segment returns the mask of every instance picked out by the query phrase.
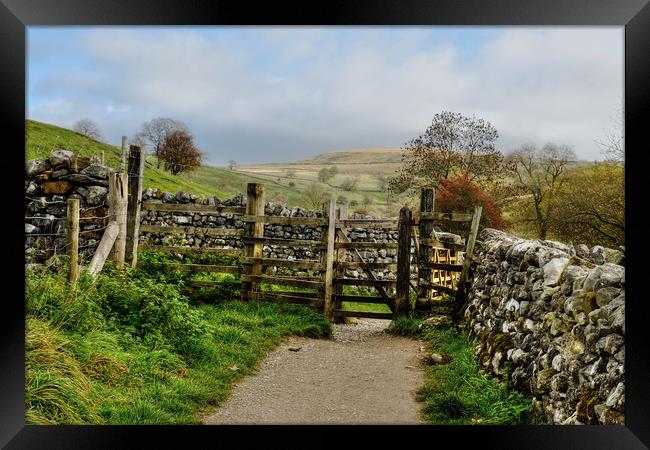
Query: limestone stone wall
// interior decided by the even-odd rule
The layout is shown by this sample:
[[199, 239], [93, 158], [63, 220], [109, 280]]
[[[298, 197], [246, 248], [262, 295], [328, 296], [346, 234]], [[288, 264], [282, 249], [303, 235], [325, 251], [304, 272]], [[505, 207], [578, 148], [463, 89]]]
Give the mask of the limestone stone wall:
[[[150, 211], [143, 211], [141, 213], [141, 224], [165, 226], [188, 226], [243, 229], [245, 225], [237, 214], [230, 213]], [[187, 245], [197, 247], [243, 248], [243, 243], [240, 237], [224, 238], [216, 238], [200, 236], [173, 235], [157, 233], [140, 233], [140, 244], [163, 245]], [[143, 202], [193, 204], [205, 205], [210, 204], [228, 206], [246, 206], [246, 197], [240, 193], [232, 199], [222, 200], [180, 192], [175, 194], [150, 188], [143, 192]], [[294, 239], [322, 240], [321, 227], [304, 225], [281, 225], [265, 224], [264, 236], [277, 238]], [[265, 245], [263, 249], [264, 257], [285, 259], [316, 260], [320, 259], [320, 253], [308, 247]], [[398, 233], [396, 229], [378, 229], [350, 228], [347, 233], [352, 241], [365, 242], [398, 242]], [[271, 216], [298, 217], [323, 217], [323, 212], [268, 202], [265, 206], [265, 214]], [[396, 263], [396, 249], [381, 249], [379, 250], [358, 250], [366, 262], [377, 262]], [[390, 271], [377, 270], [372, 272], [379, 278], [395, 279], [395, 274]], [[348, 270], [346, 276], [356, 278], [366, 278], [367, 274], [354, 270]], [[349, 218], [377, 218], [372, 216], [352, 214]], [[353, 257], [350, 252], [346, 252], [346, 257], [351, 261]]]
[[468, 302], [463, 325], [478, 343], [477, 355], [484, 370], [490, 374], [508, 381], [509, 385], [532, 396], [536, 405], [551, 424], [620, 424], [624, 422], [625, 388], [625, 273], [623, 252], [601, 247], [569, 246], [558, 242], [521, 239], [493, 229], [485, 229], [480, 234], [481, 244], [476, 250]]
[[80, 202], [80, 253], [82, 257], [92, 256], [108, 221], [106, 200], [108, 189], [108, 175], [114, 170], [87, 158], [76, 157], [72, 152], [64, 150], [56, 150], [47, 158], [28, 160], [25, 164], [25, 264], [38, 264], [43, 263], [53, 256], [66, 253], [66, 222], [68, 198], [78, 198]]

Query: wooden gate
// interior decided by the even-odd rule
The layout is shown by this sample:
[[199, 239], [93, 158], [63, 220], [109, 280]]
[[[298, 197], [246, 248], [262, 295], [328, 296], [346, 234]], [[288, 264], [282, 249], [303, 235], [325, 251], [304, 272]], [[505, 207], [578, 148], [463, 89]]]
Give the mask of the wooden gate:
[[[434, 211], [435, 199], [435, 191], [431, 188], [421, 189], [419, 226], [416, 241], [418, 276], [418, 293], [415, 310], [434, 310], [451, 313], [465, 292], [465, 284], [470, 262], [472, 257], [482, 210], [481, 206], [476, 206], [473, 214], [452, 212], [446, 213]], [[471, 224], [466, 243], [462, 243], [458, 235], [440, 231], [436, 231], [436, 226], [443, 226], [459, 222], [471, 222]]]
[[[328, 201], [319, 217], [300, 217], [266, 216], [265, 211], [265, 189], [262, 184], [248, 183], [246, 207], [146, 202], [142, 204], [143, 216], [152, 211], [158, 213], [190, 212], [202, 215], [229, 215], [244, 222], [247, 226], [242, 230], [231, 225], [202, 227], [187, 225], [141, 225], [138, 232], [159, 234], [241, 239], [240, 247], [209, 247], [138, 244], [138, 251], [153, 251], [184, 254], [211, 254], [240, 257], [237, 262], [229, 265], [205, 264], [165, 264], [169, 268], [195, 272], [219, 272], [239, 275], [241, 301], [263, 300], [304, 305], [323, 312], [330, 320], [341, 321], [346, 317], [360, 317], [390, 319], [413, 310], [429, 310], [433, 307], [447, 305], [464, 292], [465, 280], [482, 210], [478, 206], [473, 214], [434, 212], [434, 189], [422, 189], [419, 221], [414, 221], [410, 210], [404, 207], [396, 219], [360, 219], [347, 217], [347, 206]], [[452, 235], [435, 229], [437, 224], [472, 221], [466, 246]], [[276, 249], [307, 250], [319, 258], [307, 259], [265, 257], [262, 249], [266, 244]], [[296, 239], [293, 235], [282, 237], [292, 233], [296, 225], [319, 229], [321, 239]], [[343, 302], [354, 304], [365, 303], [386, 305], [389, 312], [362, 311], [343, 307]], [[378, 295], [345, 292], [346, 286], [373, 288]], [[221, 282], [192, 280], [187, 284], [195, 288], [218, 286]], [[410, 300], [411, 289], [417, 294], [414, 306]], [[364, 250], [377, 252], [368, 257]], [[282, 274], [283, 269], [294, 270], [288, 274]], [[413, 261], [417, 275], [410, 269]], [[356, 271], [355, 276], [347, 276], [350, 271]]]

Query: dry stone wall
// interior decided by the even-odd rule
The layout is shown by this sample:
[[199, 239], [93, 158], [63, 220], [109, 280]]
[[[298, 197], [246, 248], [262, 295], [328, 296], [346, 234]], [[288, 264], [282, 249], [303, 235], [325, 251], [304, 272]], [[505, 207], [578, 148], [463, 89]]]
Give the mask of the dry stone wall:
[[[240, 216], [232, 213], [149, 211], [142, 210], [141, 215], [141, 224], [164, 226], [193, 226], [211, 228], [244, 229], [245, 225]], [[178, 235], [146, 232], [140, 235], [140, 243], [152, 245], [187, 245], [200, 248], [205, 247], [244, 248], [240, 237], [213, 238], [204, 236]], [[174, 194], [149, 187], [143, 193], [143, 201], [153, 203], [169, 203], [234, 206], [246, 206], [246, 197], [240, 194], [231, 199], [222, 201], [214, 197], [210, 198], [181, 192]], [[281, 225], [265, 224], [264, 236], [276, 238], [318, 240], [322, 240], [322, 230], [319, 226], [297, 225]], [[263, 257], [293, 260], [316, 260], [320, 258], [320, 252], [309, 247], [274, 245], [263, 245]], [[352, 241], [361, 242], [379, 242], [392, 243], [398, 241], [398, 233], [396, 229], [382, 229], [370, 230], [363, 228], [349, 228], [347, 234]], [[271, 216], [296, 217], [323, 217], [323, 211], [316, 211], [268, 202], [265, 206], [265, 214]], [[396, 249], [381, 249], [379, 250], [358, 250], [366, 262], [377, 262], [396, 263]], [[395, 274], [390, 271], [372, 271], [378, 278], [395, 279]], [[346, 276], [356, 278], [366, 278], [368, 274], [355, 270], [347, 270]], [[349, 218], [377, 218], [372, 216], [352, 214]], [[346, 251], [346, 258], [353, 261], [353, 255]]]
[[68, 198], [78, 198], [80, 202], [80, 253], [82, 257], [92, 256], [108, 221], [106, 199], [108, 191], [108, 175], [114, 170], [87, 158], [78, 157], [68, 150], [56, 150], [47, 158], [28, 160], [25, 164], [25, 264], [41, 264], [56, 254], [65, 254], [67, 203]]
[[477, 355], [482, 366], [489, 374], [507, 380], [510, 386], [529, 394], [551, 424], [622, 424], [624, 420], [625, 390], [625, 284], [624, 251], [595, 247], [590, 250], [584, 246], [570, 246], [553, 241], [525, 240], [491, 229], [484, 229], [480, 235], [481, 244], [475, 251], [472, 282], [463, 324], [478, 343]]

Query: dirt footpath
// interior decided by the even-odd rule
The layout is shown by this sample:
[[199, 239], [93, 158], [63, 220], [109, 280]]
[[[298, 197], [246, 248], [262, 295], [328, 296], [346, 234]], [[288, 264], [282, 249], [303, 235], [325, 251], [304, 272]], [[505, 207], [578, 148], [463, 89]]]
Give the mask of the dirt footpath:
[[235, 386], [228, 400], [215, 412], [204, 417], [204, 424], [420, 424], [420, 404], [415, 401], [415, 392], [424, 382], [423, 367], [417, 358], [422, 342], [412, 338], [397, 337], [384, 333], [389, 321], [370, 319], [356, 319], [357, 324], [334, 324], [332, 340], [290, 337], [266, 358], [256, 374], [246, 377]]

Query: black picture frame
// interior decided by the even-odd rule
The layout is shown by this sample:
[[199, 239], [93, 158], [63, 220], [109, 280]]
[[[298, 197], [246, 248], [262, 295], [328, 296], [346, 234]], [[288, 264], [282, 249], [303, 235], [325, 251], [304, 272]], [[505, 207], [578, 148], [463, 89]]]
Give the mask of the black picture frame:
[[[279, 442], [284, 445], [309, 445], [309, 441], [333, 446], [347, 440], [354, 431], [368, 431], [366, 439], [387, 439], [399, 432], [402, 445], [440, 446], [473, 443], [483, 448], [570, 449], [641, 449], [650, 446], [650, 347], [645, 333], [648, 301], [644, 295], [643, 282], [648, 252], [644, 215], [644, 153], [648, 146], [645, 136], [645, 122], [650, 104], [650, 7], [647, 0], [493, 0], [432, 1], [428, 0], [341, 0], [322, 2], [265, 2], [258, 5], [241, 1], [159, 0], [155, 1], [135, 0], [0, 0], [0, 109], [4, 126], [1, 173], [18, 178], [4, 182], [3, 206], [12, 210], [5, 214], [11, 218], [3, 246], [7, 269], [16, 271], [15, 278], [5, 270], [4, 287], [14, 287], [16, 295], [11, 295], [6, 288], [2, 297], [2, 358], [0, 362], [0, 445], [11, 448], [119, 448], [135, 446], [140, 438], [145, 438], [151, 448], [155, 443], [187, 445], [197, 437], [213, 445], [225, 445], [225, 435], [245, 444], [257, 436], [271, 444], [280, 433], [292, 436]], [[21, 186], [24, 161], [25, 102], [26, 68], [26, 27], [40, 25], [196, 25], [201, 24], [226, 25], [616, 25], [625, 27], [625, 36], [626, 236], [627, 287], [626, 426], [471, 426], [291, 427], [267, 426], [255, 433], [248, 432], [251, 427], [169, 426], [25, 426], [24, 419], [24, 288], [20, 281], [24, 276], [23, 264], [12, 260], [21, 257], [22, 214], [24, 193]], [[423, 439], [423, 443], [412, 443], [413, 439]]]

